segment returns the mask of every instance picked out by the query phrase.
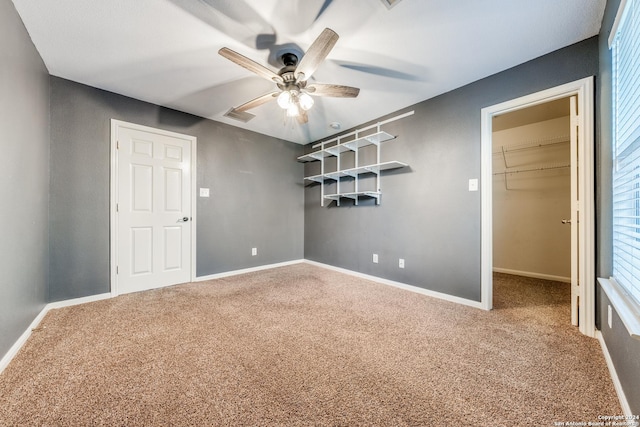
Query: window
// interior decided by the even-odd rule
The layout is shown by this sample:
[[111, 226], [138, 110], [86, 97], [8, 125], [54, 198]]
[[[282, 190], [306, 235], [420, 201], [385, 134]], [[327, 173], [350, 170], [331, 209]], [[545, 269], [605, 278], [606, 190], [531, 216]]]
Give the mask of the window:
[[612, 187], [613, 205], [613, 275], [615, 280], [634, 299], [636, 304], [640, 304], [640, 0], [622, 1], [610, 40], [613, 68], [612, 80], [613, 84], [613, 173]]

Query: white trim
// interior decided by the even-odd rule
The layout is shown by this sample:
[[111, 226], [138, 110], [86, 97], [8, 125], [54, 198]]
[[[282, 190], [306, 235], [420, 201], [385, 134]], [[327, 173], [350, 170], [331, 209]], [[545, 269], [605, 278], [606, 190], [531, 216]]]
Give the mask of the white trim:
[[26, 342], [30, 336], [33, 329], [35, 329], [44, 317], [47, 311], [48, 311], [46, 305], [32, 322], [26, 330], [18, 339], [0, 361], [0, 375], [17, 354]]
[[112, 297], [110, 293], [106, 293], [97, 295], [86, 297], [51, 303], [47, 304], [34, 319], [24, 332], [12, 346], [6, 354], [0, 360], [0, 375], [4, 370], [18, 353], [31, 335], [32, 331], [36, 329], [49, 310], [91, 302], [110, 298]]
[[306, 260], [301, 259], [295, 260], [278, 263], [271, 264], [248, 268], [213, 274], [205, 276], [196, 277], [192, 282], [199, 282], [218, 279], [249, 273], [271, 269], [286, 266], [303, 263]]
[[608, 38], [608, 46], [610, 50], [618, 32], [618, 29], [622, 21], [624, 13], [627, 9], [626, 7], [628, 0], [621, 0], [618, 8], [614, 22], [611, 28], [610, 34]]
[[571, 283], [571, 277], [559, 276], [540, 273], [523, 271], [503, 268], [494, 267], [493, 272], [508, 274], [539, 279], [569, 283]]
[[47, 304], [46, 309], [47, 310], [63, 308], [77, 305], [109, 299], [113, 297], [111, 293], [105, 293], [84, 297], [67, 300], [59, 301]]
[[346, 274], [378, 283], [387, 285], [435, 298], [468, 306], [475, 308], [482, 309], [481, 303], [479, 302], [434, 291], [407, 284], [357, 272], [350, 270], [321, 263], [309, 260], [304, 260], [304, 263], [324, 268]]
[[581, 120], [579, 128], [579, 149], [581, 153], [579, 169], [580, 173], [579, 182], [581, 206], [579, 222], [581, 238], [579, 252], [580, 256], [579, 277], [583, 280], [580, 289], [580, 310], [579, 329], [585, 335], [593, 337], [595, 332], [595, 225], [594, 168], [593, 162], [594, 150], [594, 89], [593, 76], [481, 109], [481, 304], [484, 309], [491, 309], [493, 293], [492, 274], [493, 269], [492, 184], [492, 116], [548, 102], [553, 100], [576, 95], [578, 99], [578, 108]]
[[596, 330], [595, 335], [599, 342], [601, 346], [604, 357], [616, 392], [622, 409], [625, 416], [630, 416], [634, 415], [632, 412], [621, 384], [614, 365], [602, 334], [601, 331]]
[[630, 336], [636, 339], [640, 339], [640, 311], [638, 305], [622, 286], [621, 286], [612, 278], [607, 279], [603, 278], [598, 278], [598, 282], [616, 311], [626, 328]]
[[324, 268], [375, 282], [392, 286], [413, 292], [432, 297], [476, 308], [483, 308], [479, 302], [442, 293], [399, 282], [386, 279], [366, 274], [305, 259], [284, 262], [243, 269], [197, 277], [193, 282], [199, 282], [218, 279], [248, 273], [260, 271], [279, 267], [297, 264], [304, 263]]
[[117, 160], [117, 144], [118, 128], [122, 126], [132, 129], [188, 140], [191, 144], [191, 163], [190, 167], [191, 181], [191, 219], [190, 223], [191, 231], [191, 257], [190, 276], [189, 281], [194, 281], [196, 277], [197, 241], [196, 243], [197, 231], [197, 182], [196, 184], [197, 173], [196, 169], [197, 163], [197, 137], [142, 125], [127, 122], [115, 119], [111, 119], [110, 184], [110, 288], [112, 296], [118, 296], [117, 271], [117, 233], [118, 227], [116, 211], [116, 204], [118, 199], [117, 188], [118, 169]]

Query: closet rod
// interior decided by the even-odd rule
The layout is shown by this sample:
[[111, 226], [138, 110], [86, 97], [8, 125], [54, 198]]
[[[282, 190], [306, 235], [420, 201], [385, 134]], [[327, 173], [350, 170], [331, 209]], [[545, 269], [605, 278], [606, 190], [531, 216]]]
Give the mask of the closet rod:
[[569, 136], [562, 136], [548, 139], [548, 141], [539, 140], [528, 143], [515, 145], [508, 148], [503, 147], [505, 146], [500, 146], [500, 150], [492, 151], [492, 154], [500, 154], [519, 151], [538, 148], [569, 142], [570, 138]]
[[497, 172], [493, 173], [494, 176], [499, 175], [514, 174], [526, 172], [542, 171], [546, 170], [561, 169], [568, 168], [572, 165], [558, 165], [556, 166], [552, 166], [533, 168], [513, 170], [506, 170], [501, 172]]
[[559, 165], [555, 166], [552, 166], [533, 168], [516, 170], [499, 172], [493, 173], [493, 175], [504, 175], [504, 182], [505, 190], [512, 190], [512, 188], [509, 188], [508, 175], [526, 172], [542, 171], [547, 170], [557, 169], [570, 168], [572, 165]]

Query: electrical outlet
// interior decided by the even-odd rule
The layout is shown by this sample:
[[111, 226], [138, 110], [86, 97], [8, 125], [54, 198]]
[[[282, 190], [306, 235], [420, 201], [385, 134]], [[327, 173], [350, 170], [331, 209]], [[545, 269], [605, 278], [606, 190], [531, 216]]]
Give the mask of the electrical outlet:
[[608, 314], [607, 319], [609, 328], [612, 328], [612, 309], [611, 305], [608, 305]]
[[210, 189], [208, 188], [200, 188], [200, 197], [210, 197]]
[[373, 255], [372, 259], [373, 263], [378, 263], [378, 254], [373, 254]]
[[468, 189], [471, 193], [472, 192], [478, 191], [478, 179], [469, 179], [468, 185]]
[[403, 259], [399, 259], [399, 268], [405, 268], [405, 260]]
[[256, 256], [257, 254], [257, 248], [252, 248], [251, 252], [252, 256]]

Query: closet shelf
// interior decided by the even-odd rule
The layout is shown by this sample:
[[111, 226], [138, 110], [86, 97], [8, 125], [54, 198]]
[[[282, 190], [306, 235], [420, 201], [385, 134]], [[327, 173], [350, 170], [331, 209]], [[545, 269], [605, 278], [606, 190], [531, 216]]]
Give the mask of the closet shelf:
[[360, 197], [370, 197], [379, 200], [380, 196], [381, 196], [381, 192], [369, 191], [360, 191], [356, 192], [352, 192], [333, 194], [325, 195], [324, 198], [330, 200], [334, 200], [338, 201], [342, 198], [346, 198], [356, 200]]
[[298, 157], [298, 160], [302, 162], [307, 162], [321, 160], [325, 157], [326, 157], [334, 155], [325, 150], [321, 150], [313, 152]]
[[534, 167], [528, 168], [508, 169], [498, 172], [493, 173], [494, 176], [501, 175], [510, 174], [514, 174], [528, 172], [533, 172], [549, 170], [558, 169], [570, 168], [571, 164], [548, 164], [550, 165], [545, 165]]
[[404, 167], [408, 166], [408, 164], [397, 161], [389, 161], [386, 162], [362, 166], [355, 168], [346, 169], [322, 174], [305, 177], [304, 179], [313, 182], [321, 182], [325, 179], [337, 180], [343, 177], [355, 177], [360, 174], [371, 173], [377, 174], [382, 171]]
[[568, 142], [570, 141], [570, 137], [567, 135], [560, 135], [562, 136], [551, 137], [528, 141], [516, 145], [498, 146], [496, 150], [492, 151], [492, 154], [496, 155], [524, 150], [540, 148]]
[[355, 151], [363, 147], [371, 145], [379, 145], [383, 142], [395, 139], [396, 137], [384, 131], [380, 131], [375, 133], [349, 141], [335, 145], [297, 157], [300, 162], [318, 161], [326, 157], [335, 156], [347, 151]]
[[509, 175], [530, 172], [536, 172], [541, 171], [563, 169], [569, 168], [572, 166], [569, 164], [550, 164], [534, 167], [526, 168], [510, 169], [506, 169], [500, 172], [494, 172], [493, 175], [498, 176], [500, 175], [504, 177], [504, 184], [505, 190], [513, 190], [509, 186]]
[[319, 175], [310, 176], [303, 178], [306, 180], [319, 183], [323, 183], [326, 178], [326, 175], [319, 174]]
[[[320, 191], [320, 203], [323, 207], [326, 200], [335, 201], [338, 207], [342, 199], [352, 199], [357, 206], [360, 198], [367, 197], [375, 199], [376, 204], [380, 205], [381, 171], [409, 166], [405, 163], [397, 161], [381, 162], [381, 147], [383, 142], [392, 140], [397, 137], [381, 130], [382, 125], [413, 115], [415, 111], [409, 111], [373, 125], [362, 128], [328, 141], [324, 141], [312, 146], [315, 151], [298, 157], [298, 161], [305, 162], [320, 161], [320, 174], [305, 176], [303, 180], [319, 183]], [[374, 164], [359, 165], [360, 148], [374, 145], [375, 149], [366, 151], [375, 151], [376, 159]], [[361, 191], [360, 182], [363, 178], [370, 181], [375, 180], [375, 187], [371, 185], [366, 187], [378, 189], [376, 191]], [[335, 170], [327, 173], [324, 160], [329, 157], [335, 157]], [[354, 164], [352, 168], [341, 168], [342, 153], [353, 153], [349, 156], [349, 164]], [[325, 194], [325, 185], [331, 185], [335, 194]], [[374, 177], [359, 177], [366, 174], [372, 174]], [[345, 142], [340, 141], [351, 137], [356, 138]], [[375, 128], [375, 132], [362, 136], [363, 132], [372, 132]], [[341, 180], [347, 177], [353, 178], [348, 180]], [[326, 183], [329, 179], [335, 182]], [[343, 188], [346, 184], [350, 189]]]

